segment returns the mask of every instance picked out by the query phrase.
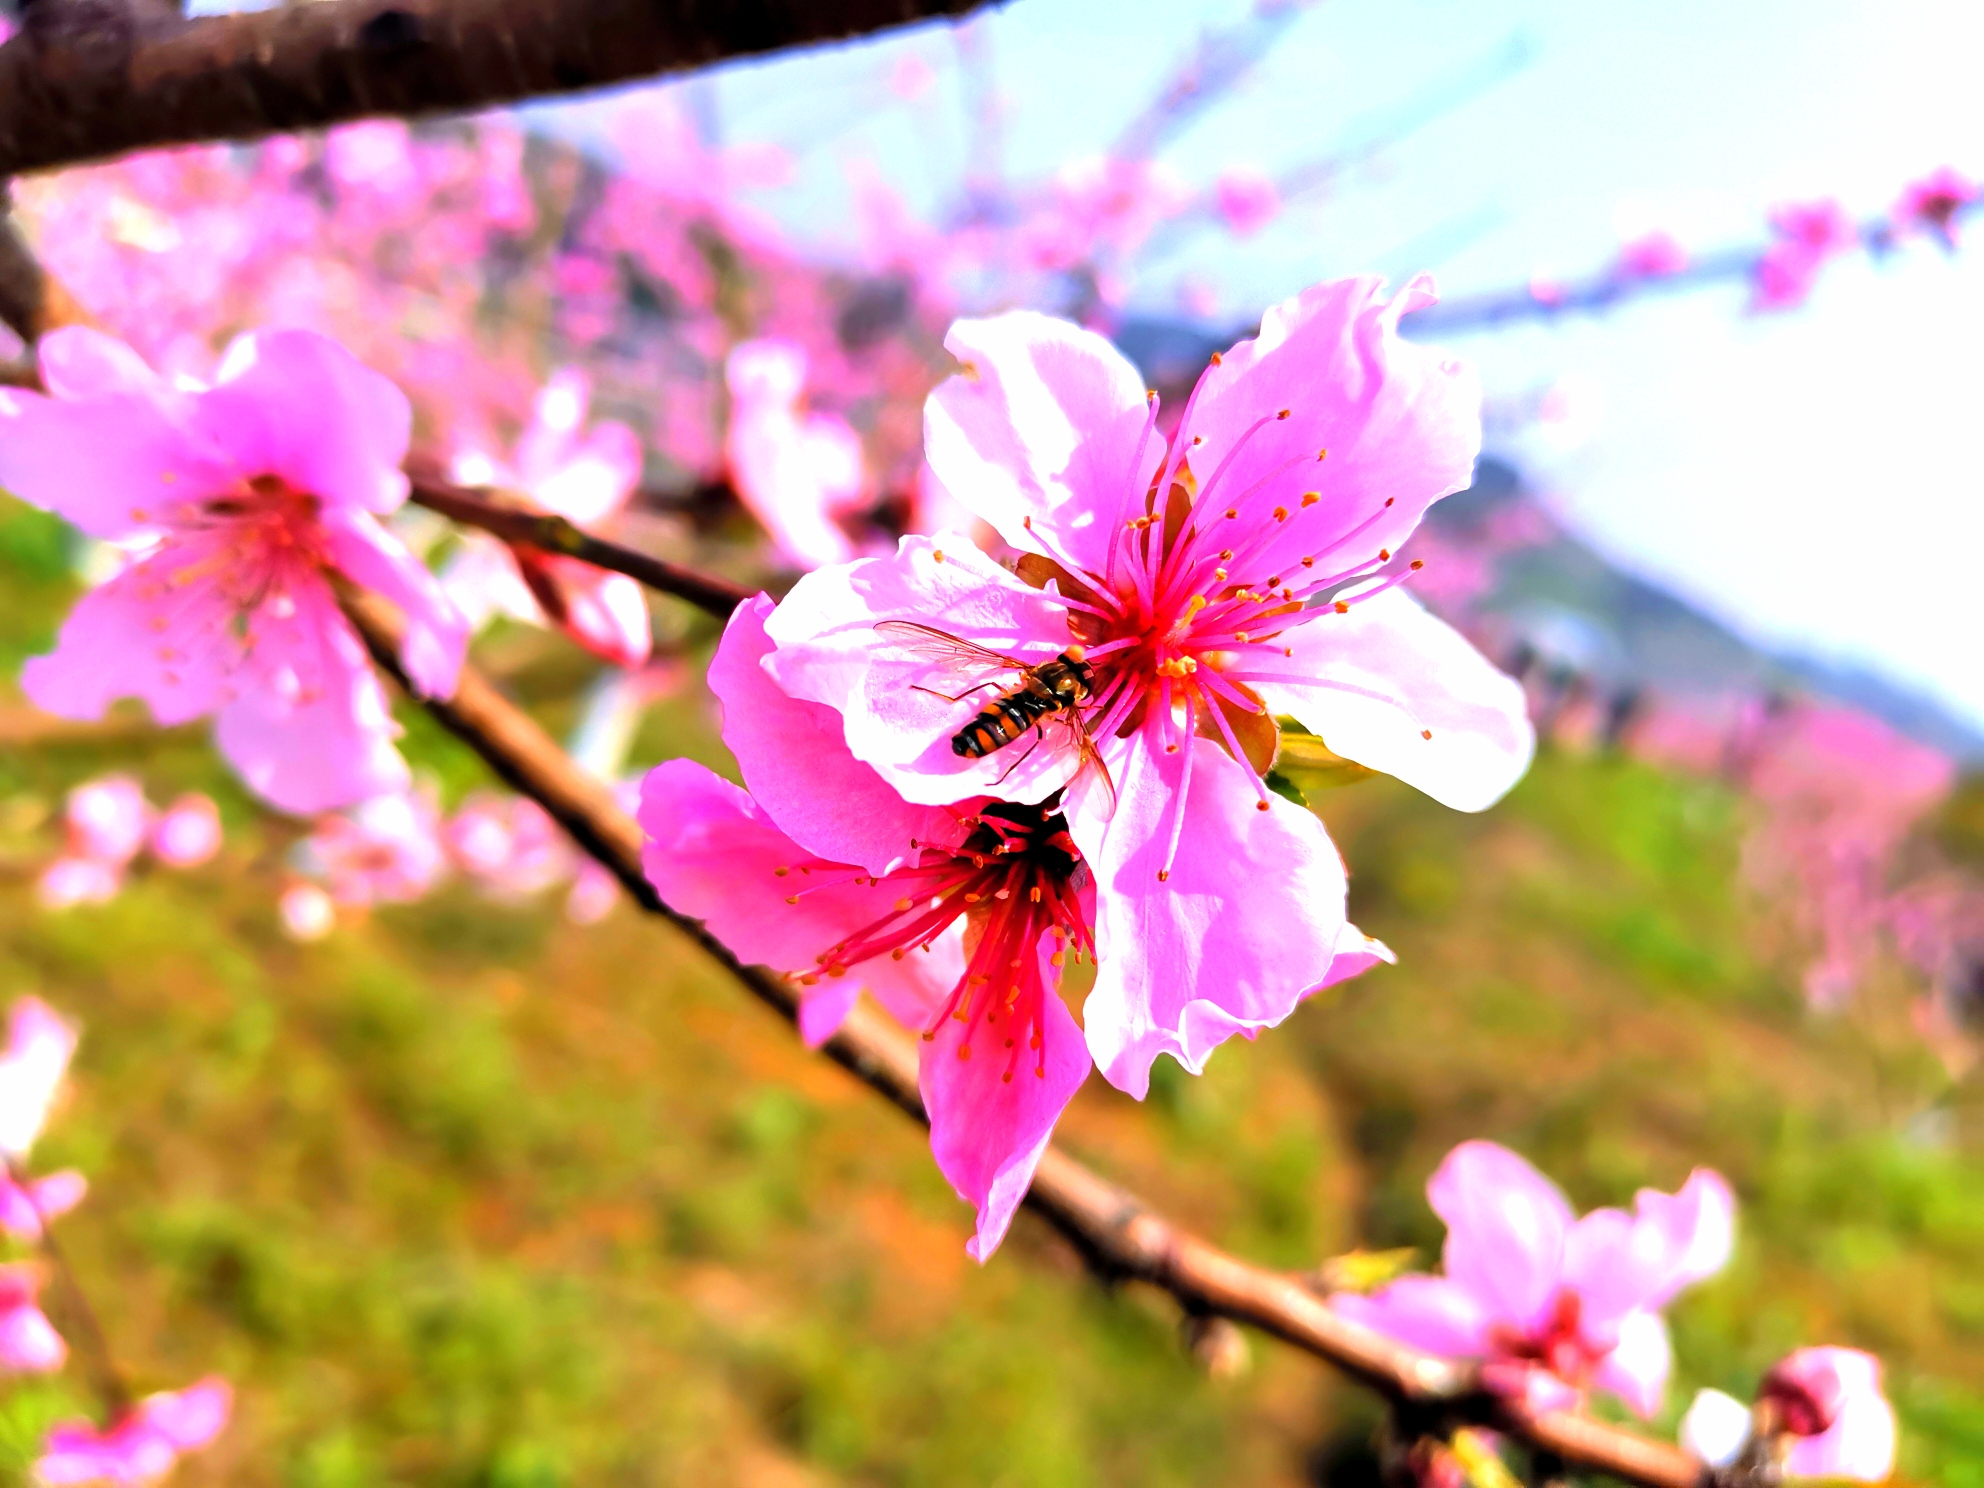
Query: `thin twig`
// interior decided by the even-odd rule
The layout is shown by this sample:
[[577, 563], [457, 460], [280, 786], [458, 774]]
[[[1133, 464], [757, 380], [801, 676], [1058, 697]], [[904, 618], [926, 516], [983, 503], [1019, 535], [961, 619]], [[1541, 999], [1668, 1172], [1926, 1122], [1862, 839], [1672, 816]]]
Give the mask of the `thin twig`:
[[[1474, 1368], [1411, 1350], [1338, 1315], [1298, 1278], [1252, 1265], [1187, 1232], [1061, 1151], [1050, 1146], [1036, 1172], [1027, 1203], [1105, 1273], [1155, 1284], [1190, 1310], [1251, 1324], [1341, 1368], [1360, 1381], [1448, 1426], [1488, 1425], [1579, 1468], [1601, 1471], [1641, 1488], [1698, 1488], [1706, 1481], [1701, 1465], [1679, 1449], [1568, 1411], [1534, 1415], [1481, 1389]], [[506, 782], [541, 805], [647, 909], [674, 923], [734, 974], [746, 989], [791, 1022], [797, 1019], [799, 991], [787, 978], [744, 964], [700, 925], [664, 905], [641, 871], [642, 832], [616, 804], [609, 788], [580, 769], [551, 738], [472, 668], [465, 668], [454, 698], [424, 704], [442, 724], [472, 747]], [[876, 1009], [858, 1003], [823, 1052], [918, 1121], [928, 1121], [918, 1092], [918, 1057], [912, 1038]], [[397, 659], [405, 622], [379, 598], [346, 589], [342, 602], [378, 665], [405, 684]]]
[[8, 1177], [27, 1200], [38, 1221], [40, 1247], [65, 1291], [89, 1365], [109, 1419], [114, 1422], [129, 1411], [134, 1398], [112, 1355], [105, 1330], [55, 1236], [50, 1216], [42, 1209], [18, 1160], [10, 1154], [5, 1160]]
[[491, 493], [460, 486], [421, 472], [412, 475], [411, 501], [459, 523], [486, 531], [505, 541], [572, 558], [632, 577], [655, 590], [677, 597], [723, 619], [755, 591], [589, 535], [565, 518], [507, 504]]

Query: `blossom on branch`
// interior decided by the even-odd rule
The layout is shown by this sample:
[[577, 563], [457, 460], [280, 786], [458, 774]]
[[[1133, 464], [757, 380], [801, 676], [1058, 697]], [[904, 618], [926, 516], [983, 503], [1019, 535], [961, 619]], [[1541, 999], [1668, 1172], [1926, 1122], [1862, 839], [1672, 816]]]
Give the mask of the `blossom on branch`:
[[1958, 218], [1961, 213], [1979, 200], [1979, 184], [1953, 167], [1944, 166], [1905, 187], [1890, 216], [1896, 232], [1903, 233], [1925, 229], [1935, 233], [1947, 247], [1954, 249], [1959, 243]]
[[1883, 1480], [1892, 1472], [1896, 1443], [1895, 1411], [1882, 1394], [1880, 1360], [1863, 1351], [1839, 1347], [1810, 1347], [1794, 1351], [1771, 1370], [1760, 1388], [1760, 1402], [1774, 1414], [1782, 1431], [1794, 1438], [1785, 1457], [1786, 1471], [1795, 1476]]
[[43, 338], [39, 364], [48, 395], [9, 390], [0, 396], [0, 486], [64, 517], [93, 537], [136, 545], [142, 554], [129, 568], [81, 598], [64, 625], [55, 652], [29, 661], [21, 685], [36, 705], [65, 717], [96, 718], [120, 696], [141, 697], [164, 726], [214, 714], [218, 746], [252, 788], [282, 810], [332, 809], [407, 783], [385, 696], [325, 574], [331, 569], [395, 602], [410, 621], [403, 662], [414, 687], [427, 696], [452, 692], [467, 629], [432, 577], [378, 521], [405, 499], [409, 408], [401, 392], [323, 336], [287, 331], [250, 334], [232, 343], [213, 386], [188, 388], [159, 378], [126, 345], [98, 332], [70, 327]]
[[76, 1031], [36, 996], [18, 998], [10, 1011], [6, 1047], [0, 1051], [0, 1193], [0, 1227], [19, 1239], [38, 1239], [46, 1222], [79, 1204], [87, 1189], [86, 1179], [75, 1170], [64, 1170], [38, 1178], [27, 1178], [20, 1170], [43, 1128], [60, 1089], [77, 1042]]
[[[442, 581], [449, 596], [477, 627], [497, 612], [532, 623], [556, 625], [596, 655], [621, 667], [636, 667], [646, 662], [652, 648], [652, 632], [644, 593], [636, 580], [568, 557], [520, 544], [505, 544], [481, 533], [464, 533], [462, 552], [449, 564]], [[472, 447], [456, 455], [451, 474], [468, 486], [496, 485], [527, 498], [533, 506], [589, 530], [618, 513], [632, 496], [641, 475], [642, 453], [638, 436], [624, 424], [605, 420], [585, 428], [592, 390], [587, 376], [573, 368], [556, 373], [535, 398], [532, 415], [507, 465]]]
[[1839, 201], [1828, 199], [1816, 202], [1784, 204], [1772, 209], [1769, 222], [1776, 239], [1758, 260], [1754, 272], [1752, 308], [1767, 311], [1793, 310], [1806, 301], [1825, 262], [1857, 245], [1859, 229]]
[[792, 341], [768, 338], [741, 343], [730, 352], [725, 369], [732, 405], [724, 452], [738, 497], [765, 528], [785, 558], [805, 569], [843, 561], [853, 555], [855, 546], [835, 520], [860, 508], [868, 492], [860, 438], [846, 420], [833, 413], [801, 410], [809, 362], [805, 349]]
[[1645, 1418], [1658, 1411], [1671, 1364], [1671, 1346], [1659, 1312], [1681, 1289], [1722, 1269], [1733, 1246], [1734, 1201], [1725, 1181], [1711, 1170], [1697, 1168], [1677, 1194], [1640, 1190], [1633, 1213], [1606, 1207], [1577, 1218], [1560, 1191], [1520, 1156], [1491, 1142], [1471, 1141], [1453, 1149], [1427, 1184], [1429, 1203], [1448, 1226], [1441, 1276], [1407, 1276], [1368, 1296], [1340, 1293], [1331, 1302], [1341, 1314], [1413, 1347], [1446, 1357], [1481, 1359], [1485, 1384], [1540, 1411], [1575, 1407], [1592, 1389], [1608, 1390]]
[[[1101, 336], [1031, 312], [957, 322], [945, 344], [964, 365], [926, 404], [926, 455], [941, 483], [1023, 556], [1012, 573], [956, 535], [905, 538], [896, 552], [805, 577], [765, 623], [774, 646], [763, 667], [785, 693], [835, 710], [848, 749], [908, 800], [938, 806], [983, 794], [1026, 805], [1057, 798], [1095, 883], [1100, 970], [1085, 1018], [1090, 1051], [1111, 1082], [1140, 1098], [1154, 1057], [1167, 1051], [1194, 1073], [1223, 1039], [1279, 1023], [1306, 993], [1336, 978], [1339, 944], [1362, 945], [1346, 928], [1344, 866], [1319, 819], [1266, 786], [1279, 745], [1278, 717], [1291, 715], [1340, 755], [1399, 777], [1460, 810], [1486, 808], [1523, 773], [1534, 745], [1520, 688], [1397, 588], [1417, 566], [1398, 553], [1431, 502], [1468, 484], [1480, 436], [1478, 386], [1467, 368], [1396, 337], [1397, 316], [1432, 299], [1422, 280], [1388, 303], [1370, 279], [1322, 284], [1268, 312], [1260, 336], [1213, 360], [1167, 444], [1137, 371]], [[1076, 728], [1054, 719], [1008, 748], [966, 751], [955, 740], [1014, 671], [960, 668], [898, 638], [906, 621], [1037, 668], [1079, 646], [1093, 680]]]

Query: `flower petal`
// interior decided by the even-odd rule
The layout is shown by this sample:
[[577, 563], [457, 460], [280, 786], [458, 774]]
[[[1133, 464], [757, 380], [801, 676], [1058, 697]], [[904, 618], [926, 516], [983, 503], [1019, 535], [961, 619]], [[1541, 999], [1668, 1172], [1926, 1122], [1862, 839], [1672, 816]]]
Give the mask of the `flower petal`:
[[233, 470], [208, 444], [178, 428], [154, 396], [136, 393], [109, 394], [79, 401], [51, 398], [25, 391], [0, 389], [0, 487], [27, 503], [55, 513], [93, 537], [119, 539], [154, 531], [166, 518], [167, 502], [182, 503], [228, 487]]
[[1490, 1317], [1478, 1297], [1444, 1277], [1405, 1275], [1372, 1294], [1340, 1293], [1330, 1297], [1330, 1306], [1341, 1315], [1407, 1345], [1446, 1358], [1474, 1358], [1488, 1353]]
[[1535, 749], [1521, 686], [1491, 665], [1465, 638], [1396, 589], [1355, 604], [1344, 614], [1326, 613], [1282, 635], [1294, 656], [1272, 670], [1310, 680], [1253, 682], [1272, 712], [1293, 715], [1338, 754], [1405, 781], [1453, 809], [1482, 810], [1501, 797], [1526, 770]]
[[1304, 995], [1309, 996], [1355, 977], [1379, 964], [1395, 965], [1398, 957], [1383, 942], [1366, 935], [1346, 920], [1339, 932], [1328, 969], [1320, 983]]
[[1672, 1363], [1672, 1349], [1665, 1324], [1658, 1315], [1647, 1310], [1629, 1313], [1619, 1324], [1617, 1345], [1603, 1358], [1594, 1374], [1594, 1385], [1618, 1396], [1630, 1409], [1646, 1420], [1659, 1413]]
[[43, 386], [52, 397], [66, 401], [113, 394], [135, 394], [156, 398], [169, 398], [171, 388], [130, 346], [114, 337], [86, 326], [69, 326], [52, 330], [35, 345]]
[[[857, 870], [812, 856], [787, 837], [747, 793], [690, 760], [670, 760], [654, 768], [643, 781], [638, 820], [649, 840], [643, 850], [643, 869], [667, 904], [699, 920], [742, 960], [785, 972], [814, 972], [821, 953], [888, 911], [897, 892], [885, 882], [856, 884]], [[846, 980], [869, 990], [905, 1027], [921, 1027], [964, 973], [957, 935], [940, 936], [930, 952], [914, 951], [898, 961], [880, 958], [851, 967]], [[839, 1024], [839, 1018], [808, 1018], [804, 1032], [823, 1040]], [[843, 1017], [848, 1000], [836, 1001]]]
[[879, 622], [907, 620], [1036, 667], [1060, 654], [1073, 642], [1065, 608], [1051, 596], [1023, 584], [957, 534], [903, 538], [897, 553], [816, 571], [799, 582], [764, 624], [775, 648], [764, 666], [790, 696], [824, 704], [840, 713], [847, 747], [909, 801], [942, 806], [981, 794], [1018, 802], [1038, 802], [1074, 775], [1081, 760], [1071, 730], [1050, 719], [1036, 739], [1023, 739], [979, 759], [959, 757], [951, 740], [978, 712], [1019, 683], [1019, 669], [970, 660], [939, 637], [876, 628]]
[[1446, 1275], [1490, 1308], [1494, 1317], [1528, 1333], [1541, 1326], [1556, 1296], [1566, 1236], [1573, 1222], [1573, 1212], [1561, 1192], [1522, 1157], [1492, 1142], [1468, 1141], [1454, 1148], [1429, 1180], [1426, 1190], [1432, 1207], [1449, 1228], [1442, 1255]]
[[960, 319], [952, 325], [944, 345], [967, 369], [933, 391], [925, 407], [925, 457], [942, 483], [1016, 548], [1043, 553], [1100, 574], [1107, 569], [1110, 543], [1133, 501], [1137, 511], [1162, 454], [1162, 439], [1144, 434], [1152, 419], [1143, 378], [1106, 338], [1071, 323], [1030, 311], [1014, 311], [987, 319]]
[[943, 1018], [920, 1044], [920, 1087], [930, 1119], [932, 1152], [940, 1171], [978, 1212], [977, 1232], [966, 1248], [975, 1260], [986, 1261], [1000, 1244], [1027, 1189], [1059, 1116], [1087, 1076], [1092, 1064], [1081, 1031], [1050, 983], [1041, 996], [1042, 1049], [1001, 1053], [994, 1041], [982, 1040], [970, 1057], [959, 1057], [970, 1029], [957, 1019]]
[[470, 628], [467, 620], [445, 593], [439, 580], [368, 511], [327, 507], [319, 517], [332, 558], [347, 577], [387, 599], [401, 610], [408, 624], [400, 655], [408, 677], [422, 697], [447, 698], [453, 694], [464, 657]]
[[941, 807], [911, 805], [848, 751], [839, 714], [821, 704], [788, 696], [769, 676], [763, 663], [774, 649], [764, 627], [775, 603], [762, 593], [734, 610], [708, 671], [709, 687], [723, 705], [723, 733], [755, 800], [779, 827], [808, 852], [829, 860], [859, 864], [873, 873], [888, 873], [910, 859], [913, 843], [954, 844], [963, 834], [955, 818]]
[[[1196, 1074], [1212, 1049], [1231, 1035], [1277, 1024], [1327, 976], [1344, 921], [1345, 879], [1342, 861], [1317, 817], [1276, 795], [1260, 811], [1246, 771], [1209, 739], [1192, 739], [1194, 770], [1181, 808], [1185, 755], [1163, 755], [1140, 732], [1117, 757], [1113, 814], [1103, 791], [1089, 788], [1076, 795], [1069, 810], [1072, 832], [1097, 882], [1098, 974], [1084, 1012], [1089, 1048], [1109, 1082], [1141, 1100], [1156, 1056], [1167, 1052]], [[1170, 852], [1174, 809], [1184, 811], [1175, 857]], [[1157, 878], [1168, 857], [1172, 864], [1168, 881]]]
[[244, 476], [275, 475], [332, 507], [347, 506], [384, 514], [403, 503], [409, 484], [401, 470], [411, 433], [411, 408], [404, 394], [388, 379], [366, 367], [334, 340], [305, 330], [256, 332], [236, 338], [224, 356], [216, 385], [194, 403], [190, 424], [230, 454]]
[[[1292, 512], [1258, 560], [1270, 570], [1287, 571], [1305, 554], [1344, 570], [1386, 548], [1397, 551], [1435, 499], [1469, 485], [1481, 438], [1479, 381], [1472, 368], [1437, 350], [1400, 340], [1395, 330], [1401, 314], [1435, 302], [1430, 279], [1420, 276], [1386, 302], [1381, 279], [1367, 276], [1318, 284], [1268, 311], [1258, 337], [1238, 344], [1205, 374], [1188, 432], [1205, 441], [1190, 457], [1202, 500], [1237, 509], [1242, 532], [1265, 526], [1276, 506]], [[1304, 508], [1301, 497], [1310, 491], [1321, 497]]]
[[399, 731], [361, 642], [337, 608], [326, 583], [318, 578], [292, 587], [292, 613], [278, 617], [267, 603], [257, 612], [251, 664], [245, 667], [238, 697], [222, 706], [214, 729], [217, 746], [251, 788], [280, 810], [304, 814], [333, 810], [407, 789], [411, 774], [393, 742]]
[[1785, 1463], [1786, 1473], [1794, 1477], [1845, 1478], [1874, 1482], [1885, 1481], [1893, 1471], [1897, 1439], [1897, 1424], [1892, 1406], [1879, 1394], [1849, 1396], [1831, 1427], [1817, 1436], [1799, 1439], [1793, 1445]]
[[143, 699], [160, 726], [172, 727], [216, 710], [224, 698], [245, 651], [234, 625], [237, 613], [218, 584], [177, 584], [174, 575], [205, 562], [211, 552], [224, 562], [226, 543], [206, 536], [183, 541], [173, 539], [163, 549], [80, 597], [61, 627], [55, 652], [29, 659], [21, 673], [22, 689], [38, 708], [67, 718], [99, 718], [111, 703], [126, 696]]

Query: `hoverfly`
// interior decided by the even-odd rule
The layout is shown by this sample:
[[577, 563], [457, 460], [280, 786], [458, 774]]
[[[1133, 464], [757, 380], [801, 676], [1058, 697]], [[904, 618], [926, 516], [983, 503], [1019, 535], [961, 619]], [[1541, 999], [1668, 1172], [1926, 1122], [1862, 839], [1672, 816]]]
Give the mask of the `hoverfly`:
[[1001, 777], [1001, 781], [1022, 763], [1045, 736], [1044, 725], [1052, 719], [1069, 729], [1076, 741], [1083, 769], [1092, 764], [1101, 772], [1113, 798], [1114, 789], [1080, 709], [1095, 693], [1095, 676], [1080, 645], [1071, 646], [1054, 659], [1036, 664], [986, 648], [940, 629], [908, 621], [882, 621], [874, 629], [927, 658], [975, 668], [1018, 673], [1016, 684], [988, 680], [954, 695], [927, 688], [917, 688], [952, 703], [991, 688], [999, 693], [952, 737], [951, 747], [959, 758], [982, 758], [1018, 740], [1031, 729], [1036, 739]]

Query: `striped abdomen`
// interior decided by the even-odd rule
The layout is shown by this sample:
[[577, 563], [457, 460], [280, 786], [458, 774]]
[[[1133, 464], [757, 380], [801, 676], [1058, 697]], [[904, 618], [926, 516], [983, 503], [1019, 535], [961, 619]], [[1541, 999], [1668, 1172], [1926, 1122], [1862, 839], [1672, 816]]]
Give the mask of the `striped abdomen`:
[[1077, 652], [1069, 652], [1027, 673], [1021, 686], [1003, 696], [975, 716], [951, 741], [955, 755], [976, 758], [985, 756], [1014, 741], [1048, 717], [1074, 708], [1089, 696], [1093, 673]]

